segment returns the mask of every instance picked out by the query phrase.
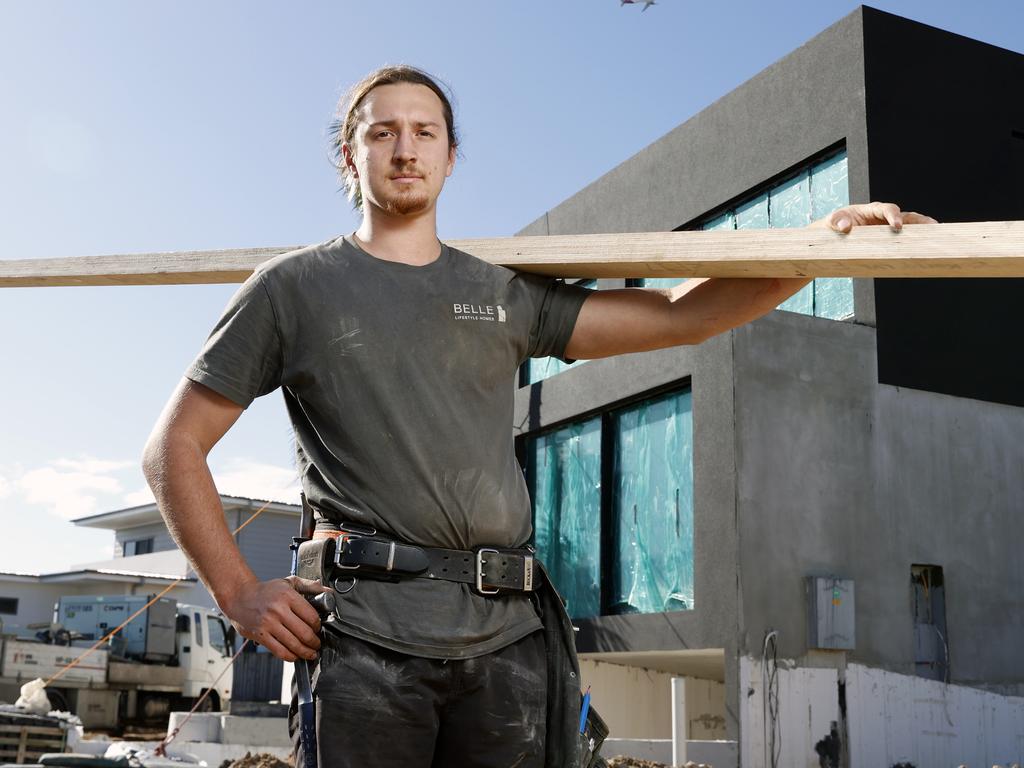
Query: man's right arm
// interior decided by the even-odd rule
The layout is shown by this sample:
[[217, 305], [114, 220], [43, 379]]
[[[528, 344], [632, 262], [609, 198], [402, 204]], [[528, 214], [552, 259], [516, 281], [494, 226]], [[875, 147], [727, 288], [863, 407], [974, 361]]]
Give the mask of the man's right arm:
[[226, 524], [223, 508], [207, 462], [209, 452], [235, 422], [244, 408], [209, 388], [184, 378], [171, 396], [149, 438], [143, 453], [143, 470], [170, 531], [219, 606], [242, 635], [258, 642], [278, 657], [290, 662], [299, 657], [314, 659], [320, 644], [317, 634], [321, 626], [318, 613], [301, 594], [315, 594], [324, 590], [318, 583], [293, 577], [260, 582], [247, 564]]

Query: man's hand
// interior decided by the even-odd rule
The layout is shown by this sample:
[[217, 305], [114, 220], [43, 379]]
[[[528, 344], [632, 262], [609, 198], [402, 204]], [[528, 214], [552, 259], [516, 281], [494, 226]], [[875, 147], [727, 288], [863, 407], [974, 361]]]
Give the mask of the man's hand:
[[300, 658], [315, 660], [320, 646], [319, 633], [321, 624], [318, 611], [305, 599], [331, 590], [318, 582], [293, 576], [263, 582], [255, 581], [241, 587], [221, 608], [241, 635], [262, 644], [275, 656], [285, 661], [294, 661]]
[[930, 224], [938, 223], [934, 218], [919, 213], [901, 211], [897, 204], [873, 202], [866, 204], [858, 204], [846, 206], [811, 224], [810, 227], [826, 227], [843, 234], [847, 234], [856, 226], [888, 224], [892, 229], [899, 231], [904, 224]]

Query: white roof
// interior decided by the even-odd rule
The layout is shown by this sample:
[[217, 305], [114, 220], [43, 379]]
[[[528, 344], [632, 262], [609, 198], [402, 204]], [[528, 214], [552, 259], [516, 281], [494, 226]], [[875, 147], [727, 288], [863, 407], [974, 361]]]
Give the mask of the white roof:
[[179, 549], [76, 565], [71, 570], [41, 574], [31, 574], [12, 572], [0, 572], [0, 581], [48, 583], [80, 581], [100, 582], [105, 581], [141, 581], [145, 583], [166, 583], [181, 579], [194, 582], [196, 577], [190, 574], [186, 558]]
[[[77, 525], [87, 527], [114, 530], [119, 530], [152, 523], [163, 522], [157, 503], [148, 504], [105, 512], [74, 519], [70, 521]], [[221, 502], [226, 510], [240, 507], [256, 509], [266, 505], [266, 511], [281, 514], [299, 514], [301, 507], [296, 504], [253, 498], [221, 495]]]

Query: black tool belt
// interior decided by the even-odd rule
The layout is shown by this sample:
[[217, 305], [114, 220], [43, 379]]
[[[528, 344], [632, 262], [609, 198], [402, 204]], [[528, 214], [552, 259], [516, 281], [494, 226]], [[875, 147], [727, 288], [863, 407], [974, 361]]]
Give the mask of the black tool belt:
[[456, 550], [410, 545], [375, 535], [354, 534], [343, 531], [326, 537], [317, 537], [298, 546], [298, 576], [332, 584], [335, 580], [364, 578], [396, 581], [408, 578], [421, 578], [470, 584], [479, 594], [492, 595], [510, 591], [531, 592], [540, 585], [539, 566], [532, 550], [483, 547], [473, 550]]

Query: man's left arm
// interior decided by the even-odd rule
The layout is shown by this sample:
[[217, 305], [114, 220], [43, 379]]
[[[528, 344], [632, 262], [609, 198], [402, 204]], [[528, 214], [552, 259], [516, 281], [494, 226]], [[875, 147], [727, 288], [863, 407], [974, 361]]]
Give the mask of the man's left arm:
[[[811, 278], [707, 278], [689, 280], [670, 290], [656, 290], [631, 288], [593, 292], [584, 303], [565, 351], [565, 357], [572, 359], [589, 359], [687, 344], [697, 344], [716, 335], [761, 317], [811, 282]], [[887, 225], [898, 231], [906, 223], [937, 223], [930, 217], [912, 212], [901, 212], [897, 205], [886, 203], [871, 203], [844, 207], [808, 226], [826, 228], [846, 235], [854, 226]]]

